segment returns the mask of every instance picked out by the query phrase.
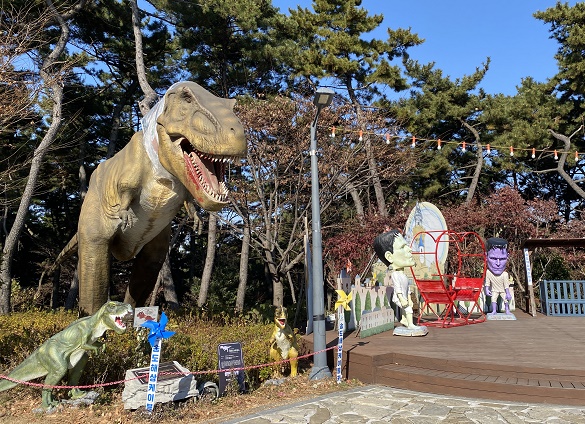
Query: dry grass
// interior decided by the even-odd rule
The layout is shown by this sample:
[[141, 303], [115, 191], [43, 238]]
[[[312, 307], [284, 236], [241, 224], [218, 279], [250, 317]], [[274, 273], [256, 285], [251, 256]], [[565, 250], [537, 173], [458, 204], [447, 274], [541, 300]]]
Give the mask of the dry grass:
[[334, 378], [309, 381], [307, 372], [293, 378], [287, 378], [282, 385], [264, 385], [248, 394], [228, 393], [223, 397], [215, 401], [205, 400], [194, 401], [193, 399], [164, 405], [157, 404], [153, 413], [149, 416], [143, 410], [129, 411], [123, 409], [121, 394], [117, 393], [112, 395], [107, 393], [102, 396], [103, 404], [98, 404], [87, 407], [71, 407], [66, 405], [51, 414], [40, 414], [32, 411], [41, 404], [40, 390], [32, 388], [15, 388], [0, 394], [0, 423], [23, 424], [44, 423], [74, 424], [89, 423], [142, 423], [151, 421], [158, 423], [219, 423], [268, 409], [298, 402], [333, 392], [341, 391], [363, 385], [357, 381], [347, 381], [337, 384]]

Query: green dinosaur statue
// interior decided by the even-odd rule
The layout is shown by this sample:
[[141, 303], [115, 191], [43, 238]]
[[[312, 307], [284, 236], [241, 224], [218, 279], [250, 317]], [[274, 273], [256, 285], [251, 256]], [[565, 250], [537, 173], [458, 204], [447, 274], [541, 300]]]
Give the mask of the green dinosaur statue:
[[194, 82], [179, 82], [170, 87], [164, 96], [142, 120], [143, 131], [137, 132], [121, 151], [98, 166], [91, 176], [89, 187], [80, 212], [78, 231], [56, 259], [54, 267], [78, 248], [79, 306], [81, 314], [93, 314], [108, 298], [111, 254], [120, 261], [134, 260], [125, 301], [133, 306], [143, 306], [154, 287], [159, 273], [168, 251], [171, 229], [170, 223], [185, 202], [193, 199], [203, 208], [209, 211], [218, 211], [227, 204], [228, 190], [223, 180], [227, 164], [245, 156], [247, 148], [243, 127], [233, 111], [235, 100], [218, 98]]
[[[28, 381], [45, 376], [44, 385], [56, 386], [69, 371], [68, 385], [77, 385], [88, 359], [88, 351], [97, 352], [104, 346], [98, 339], [108, 330], [112, 330], [118, 334], [126, 332], [126, 324], [122, 321], [129, 314], [133, 314], [133, 308], [128, 304], [112, 301], [108, 301], [94, 315], [78, 319], [60, 332], [54, 335], [47, 340], [12, 371], [7, 376], [20, 381]], [[53, 398], [51, 388], [42, 388], [42, 406], [46, 409], [59, 403]], [[4, 378], [0, 383], [0, 392], [12, 388], [18, 384]], [[72, 399], [83, 397], [84, 391], [77, 389], [72, 389], [69, 393]]]

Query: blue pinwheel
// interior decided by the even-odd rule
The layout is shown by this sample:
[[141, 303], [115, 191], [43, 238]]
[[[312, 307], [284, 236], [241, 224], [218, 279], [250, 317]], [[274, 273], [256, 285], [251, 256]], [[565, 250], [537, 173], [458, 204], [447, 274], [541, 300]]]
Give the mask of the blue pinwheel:
[[161, 313], [160, 323], [153, 321], [147, 321], [141, 324], [142, 327], [150, 328], [150, 332], [148, 336], [148, 340], [153, 348], [156, 343], [157, 339], [168, 339], [176, 333], [174, 332], [165, 330], [166, 324], [167, 326], [168, 319], [164, 312]]

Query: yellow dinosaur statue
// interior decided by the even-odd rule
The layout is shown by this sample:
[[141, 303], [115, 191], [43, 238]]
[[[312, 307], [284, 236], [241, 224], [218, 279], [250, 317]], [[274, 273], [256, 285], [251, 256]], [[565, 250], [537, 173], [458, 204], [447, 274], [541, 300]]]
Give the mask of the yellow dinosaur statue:
[[[275, 327], [270, 340], [270, 357], [273, 361], [290, 360], [291, 371], [290, 376], [294, 378], [297, 374], [297, 369], [298, 363], [297, 359], [299, 350], [295, 334], [287, 322], [287, 309], [281, 305], [275, 308], [275, 314], [274, 319]], [[278, 367], [275, 372], [276, 376], [281, 375], [279, 371], [280, 367]]]

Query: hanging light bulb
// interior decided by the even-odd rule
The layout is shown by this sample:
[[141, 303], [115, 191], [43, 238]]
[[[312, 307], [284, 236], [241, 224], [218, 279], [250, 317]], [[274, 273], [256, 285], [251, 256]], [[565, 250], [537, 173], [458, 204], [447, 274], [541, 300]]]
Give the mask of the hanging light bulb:
[[441, 145], [441, 141], [439, 138], [437, 141], [437, 149], [440, 150], [441, 150], [442, 146]]
[[363, 141], [363, 132], [361, 129], [359, 132], [359, 137], [358, 139], [360, 142]]
[[331, 132], [331, 138], [334, 138], [335, 137], [335, 133], [336, 129], [335, 126], [333, 126]]
[[386, 133], [386, 144], [390, 144], [390, 134], [388, 133]]
[[533, 160], [536, 156], [535, 153], [536, 151], [534, 147], [532, 149], [532, 154], [531, 156]]
[[554, 151], [554, 159], [556, 160], [560, 159], [558, 157], [558, 153], [556, 149]]
[[416, 145], [416, 140], [414, 134], [412, 137], [412, 142], [411, 146], [413, 149]]
[[466, 143], [464, 140], [462, 143], [462, 151], [465, 152], [466, 152]]
[[487, 153], [489, 155], [491, 154], [491, 150], [489, 142], [486, 147]]
[[579, 155], [577, 150], [575, 153], [575, 161], [578, 161], [579, 159]]
[[510, 146], [510, 156], [514, 156], [514, 150], [513, 146]]

